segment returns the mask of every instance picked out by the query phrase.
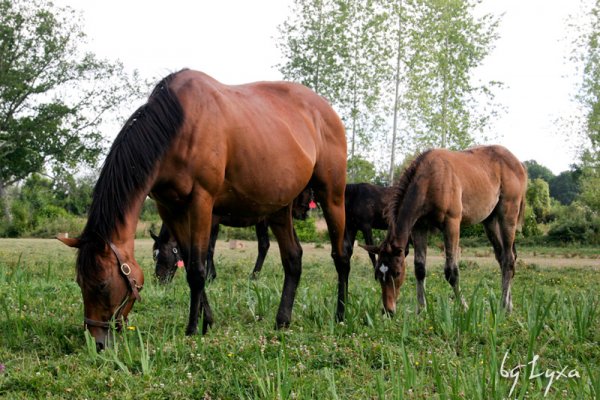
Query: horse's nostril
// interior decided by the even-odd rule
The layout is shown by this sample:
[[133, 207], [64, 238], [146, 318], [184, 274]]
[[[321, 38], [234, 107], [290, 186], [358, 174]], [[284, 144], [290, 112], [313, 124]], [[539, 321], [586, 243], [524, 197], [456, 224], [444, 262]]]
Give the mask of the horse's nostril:
[[104, 344], [100, 342], [96, 342], [96, 348], [97, 352], [103, 351], [104, 349]]

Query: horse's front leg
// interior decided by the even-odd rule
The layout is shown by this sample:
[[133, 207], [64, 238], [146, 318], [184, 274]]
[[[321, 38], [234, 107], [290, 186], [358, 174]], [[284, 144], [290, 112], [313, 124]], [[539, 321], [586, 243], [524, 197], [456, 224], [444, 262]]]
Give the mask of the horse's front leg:
[[443, 233], [444, 234], [445, 254], [445, 277], [448, 282], [453, 288], [456, 300], [461, 302], [464, 309], [469, 308], [461, 293], [459, 283], [459, 272], [458, 265], [459, 251], [460, 223], [460, 219], [456, 218], [452, 219], [449, 218], [446, 223]]
[[[197, 333], [199, 318], [202, 318], [202, 333], [204, 334], [213, 321], [212, 312], [206, 295], [205, 288], [207, 273], [206, 262], [209, 246], [211, 227], [213, 200], [211, 196], [203, 191], [196, 190], [189, 208], [188, 214], [189, 234], [187, 235], [187, 246], [182, 246], [188, 253], [183, 255], [187, 258], [186, 267], [187, 279], [190, 290], [190, 309], [188, 325], [186, 329], [186, 334], [191, 335]], [[186, 243], [185, 239], [182, 243]]]
[[293, 227], [291, 209], [289, 206], [269, 217], [268, 223], [273, 233], [276, 237], [280, 250], [281, 258], [285, 275], [281, 300], [276, 319], [276, 327], [280, 328], [289, 326], [297, 287], [301, 276], [302, 268], [301, 261], [303, 252], [298, 238]]
[[416, 280], [417, 302], [418, 300], [417, 313], [419, 313], [426, 308], [425, 288], [426, 270], [427, 239], [427, 229], [425, 228], [421, 229], [415, 228], [412, 233], [412, 237], [414, 250], [414, 269]]
[[344, 320], [346, 303], [348, 298], [348, 285], [350, 270], [350, 244], [346, 238], [345, 227], [346, 224], [345, 215], [344, 193], [343, 188], [328, 187], [330, 188], [316, 188], [315, 193], [321, 205], [328, 228], [332, 248], [331, 253], [338, 276], [338, 295], [336, 315], [336, 320], [340, 322]]

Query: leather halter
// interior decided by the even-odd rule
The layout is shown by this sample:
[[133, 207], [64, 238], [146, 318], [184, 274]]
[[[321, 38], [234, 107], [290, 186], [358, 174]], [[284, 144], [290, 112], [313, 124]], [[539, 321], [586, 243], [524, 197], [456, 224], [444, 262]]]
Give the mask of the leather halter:
[[[135, 300], [141, 301], [141, 297], [139, 293], [143, 288], [143, 285], [138, 285], [136, 280], [131, 275], [131, 267], [126, 263], [122, 261], [123, 259], [117, 247], [112, 242], [105, 240], [115, 255], [117, 260], [117, 264], [121, 275], [125, 280], [128, 285], [128, 292], [119, 306], [115, 311], [111, 319], [115, 319], [115, 324], [118, 330], [122, 327], [122, 319], [118, 319], [122, 310], [128, 302], [130, 298], [130, 294], [132, 294]], [[90, 326], [108, 329], [112, 326], [110, 321], [98, 321], [84, 317], [84, 323], [86, 327]], [[125, 318], [125, 323], [127, 322]]]

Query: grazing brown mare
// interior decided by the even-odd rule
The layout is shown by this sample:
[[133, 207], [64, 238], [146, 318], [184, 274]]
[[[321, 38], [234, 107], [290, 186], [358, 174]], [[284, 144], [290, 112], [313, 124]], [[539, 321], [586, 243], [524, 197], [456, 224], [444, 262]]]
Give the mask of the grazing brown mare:
[[405, 259], [408, 249], [408, 242], [411, 234], [414, 246], [414, 259], [419, 311], [425, 306], [425, 267], [428, 229], [433, 227], [441, 229], [444, 239], [446, 261], [445, 266], [445, 277], [453, 288], [457, 299], [463, 300], [459, 288], [458, 258], [460, 226], [482, 222], [502, 271], [502, 304], [508, 311], [512, 311], [511, 286], [517, 254], [514, 244], [516, 230], [523, 222], [527, 176], [524, 166], [506, 148], [499, 146], [482, 146], [459, 152], [437, 149], [424, 152], [407, 168], [395, 189], [394, 197], [388, 209], [390, 227], [382, 246], [362, 246], [379, 257], [375, 275], [381, 284], [384, 309], [390, 313], [395, 313], [397, 297], [405, 276]]
[[[214, 264], [214, 251], [220, 225], [239, 228], [244, 227], [255, 226], [255, 230], [258, 244], [258, 253], [254, 268], [251, 274], [252, 279], [257, 278], [260, 273], [270, 245], [268, 230], [268, 217], [250, 217], [218, 216], [213, 213], [209, 248], [207, 256], [207, 279], [212, 280], [216, 278], [216, 270]], [[178, 269], [184, 265], [175, 239], [168, 230], [164, 223], [158, 235], [150, 232], [153, 239], [153, 256], [155, 263], [155, 275], [160, 283], [170, 283]], [[312, 189], [307, 188], [293, 201], [292, 210], [293, 219], [305, 220], [308, 216], [309, 204], [313, 197]]]
[[338, 274], [337, 318], [343, 319], [350, 265], [344, 253], [343, 239], [345, 223], [344, 198], [346, 167], [346, 139], [343, 124], [328, 102], [304, 86], [283, 82], [262, 82], [244, 85], [227, 86], [200, 72], [184, 70], [168, 76], [158, 83], [146, 103], [131, 116], [115, 140], [105, 161], [93, 194], [88, 221], [79, 239], [63, 239], [66, 244], [79, 248], [77, 260], [77, 280], [83, 293], [85, 322], [99, 347], [105, 347], [109, 320], [126, 318], [143, 284], [143, 271], [133, 257], [135, 230], [143, 202], [148, 192], [155, 199], [160, 216], [178, 241], [184, 262], [190, 291], [190, 309], [186, 334], [196, 334], [201, 319], [203, 333], [214, 320], [205, 291], [206, 266], [212, 214], [244, 216], [269, 216], [269, 223], [279, 245], [285, 276], [281, 300], [276, 319], [277, 327], [289, 325], [296, 289], [300, 279], [302, 250], [292, 224], [291, 203], [309, 183], [323, 210], [332, 243], [332, 255]]
[[[372, 229], [387, 230], [388, 226], [387, 218], [385, 214], [385, 210], [392, 197], [394, 190], [392, 187], [385, 187], [368, 183], [346, 184], [345, 197], [346, 229], [346, 236], [347, 252], [350, 257], [352, 255], [357, 233], [358, 231], [362, 232], [366, 245], [373, 245], [374, 242], [372, 233]], [[369, 253], [374, 268], [376, 265], [376, 260], [374, 255]]]

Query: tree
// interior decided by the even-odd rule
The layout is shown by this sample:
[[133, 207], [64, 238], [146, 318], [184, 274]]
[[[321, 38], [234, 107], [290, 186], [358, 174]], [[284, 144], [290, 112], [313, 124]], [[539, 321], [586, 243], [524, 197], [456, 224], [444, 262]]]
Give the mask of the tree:
[[581, 174], [581, 170], [575, 165], [571, 165], [572, 169], [568, 171], [563, 171], [552, 180], [549, 185], [550, 193], [551, 197], [559, 201], [561, 204], [566, 205], [570, 204], [576, 199], [580, 192], [579, 178]]
[[582, 105], [585, 113], [585, 119], [583, 136], [587, 139], [581, 155], [580, 200], [589, 206], [593, 210], [600, 210], [600, 72], [600, 0], [594, 0], [591, 6], [591, 10], [588, 14], [589, 18], [589, 25], [577, 28], [583, 30], [575, 42], [575, 50], [573, 58], [583, 66], [583, 77], [577, 97], [578, 102]]
[[[86, 40], [80, 24], [80, 15], [70, 8], [58, 8], [43, 0], [0, 0], [0, 160], [0, 203], [4, 200], [5, 188], [24, 179], [32, 173], [41, 172], [50, 173], [52, 169], [72, 168], [79, 163], [94, 164], [102, 149], [99, 126], [108, 112], [118, 110], [125, 100], [129, 100], [141, 92], [135, 72], [132, 76], [125, 74], [122, 64], [98, 59], [93, 54], [81, 52], [80, 47]], [[10, 216], [7, 212], [8, 204], [4, 202], [5, 215]]]
[[541, 178], [537, 178], [529, 181], [526, 194], [527, 206], [532, 209], [537, 223], [545, 222], [550, 211], [551, 206], [550, 201], [549, 186], [547, 182]]
[[[497, 108], [493, 103], [493, 89], [500, 84], [494, 81], [480, 84], [474, 83], [471, 75], [474, 69], [479, 66], [491, 50], [494, 41], [497, 37], [498, 18], [488, 14], [478, 18], [474, 16], [474, 10], [477, 3], [471, 0], [414, 0], [406, 2], [405, 12], [409, 13], [410, 23], [409, 29], [410, 45], [407, 56], [407, 72], [406, 81], [408, 86], [405, 92], [407, 112], [410, 127], [416, 134], [419, 147], [438, 147], [458, 149], [466, 148], [474, 143], [474, 134], [482, 131], [497, 112]], [[491, 107], [487, 110], [481, 109], [477, 105], [487, 103]]]
[[365, 159], [358, 156], [356, 156], [348, 160], [347, 171], [348, 169], [348, 183], [374, 182], [376, 177], [376, 171], [375, 167], [372, 163]]
[[378, 6], [381, 0], [295, 0], [290, 18], [279, 27], [280, 34], [278, 47], [282, 50], [285, 60], [278, 67], [285, 79], [299, 82], [311, 88], [329, 100], [337, 110], [345, 124], [348, 136], [350, 160], [359, 153], [359, 145], [367, 146], [371, 143], [374, 133], [381, 126], [383, 118], [379, 106], [380, 93], [388, 70], [382, 67], [387, 56], [383, 48], [384, 25], [385, 14], [382, 7]]
[[538, 179], [542, 179], [548, 183], [549, 183], [553, 180], [555, 176], [550, 169], [540, 164], [534, 160], [529, 160], [524, 162], [527, 169], [528, 177], [531, 180]]

